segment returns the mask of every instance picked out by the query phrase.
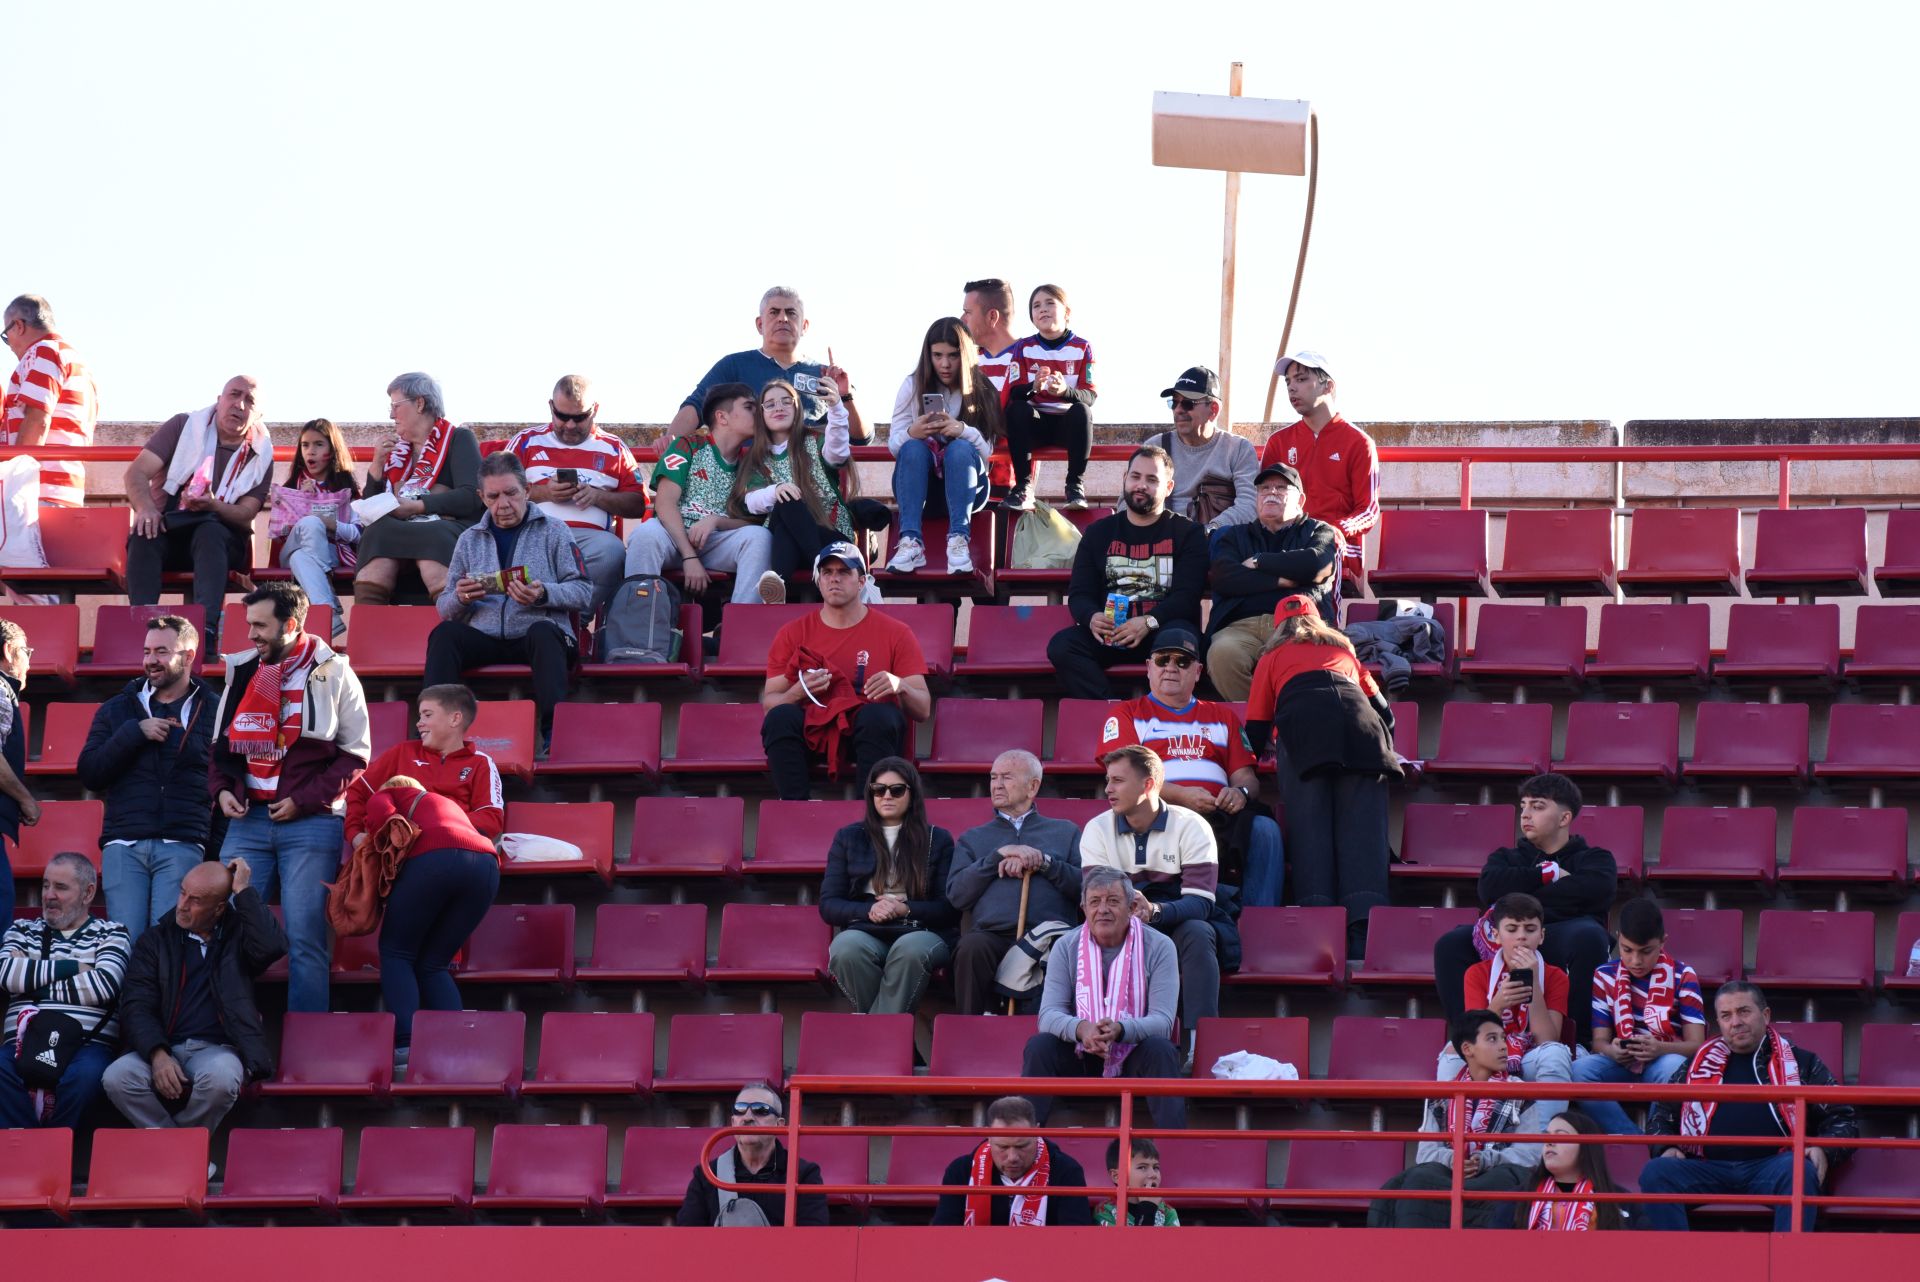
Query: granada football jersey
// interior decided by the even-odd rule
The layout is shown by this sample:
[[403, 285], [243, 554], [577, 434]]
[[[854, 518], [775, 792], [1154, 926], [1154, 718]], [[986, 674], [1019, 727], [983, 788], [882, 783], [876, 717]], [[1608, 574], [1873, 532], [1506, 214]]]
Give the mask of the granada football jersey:
[[1242, 723], [1229, 704], [1193, 699], [1183, 708], [1173, 710], [1150, 695], [1113, 704], [1104, 725], [1097, 757], [1130, 744], [1142, 744], [1162, 757], [1167, 782], [1204, 788], [1214, 795], [1223, 790], [1236, 770], [1254, 767], [1257, 761], [1249, 748]]

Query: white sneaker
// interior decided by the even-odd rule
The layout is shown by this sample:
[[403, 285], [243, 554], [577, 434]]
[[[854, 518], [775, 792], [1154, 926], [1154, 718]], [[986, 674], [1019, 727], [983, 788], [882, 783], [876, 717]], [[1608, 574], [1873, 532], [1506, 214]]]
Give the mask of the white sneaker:
[[775, 572], [768, 570], [762, 574], [757, 585], [759, 597], [763, 604], [775, 605], [786, 603], [787, 596], [785, 579]]
[[926, 562], [924, 542], [919, 538], [903, 537], [886, 567], [887, 572], [901, 574], [911, 573], [925, 566]]
[[974, 573], [974, 566], [970, 554], [970, 541], [966, 535], [950, 535], [947, 541], [947, 564], [946, 573], [950, 575], [965, 575]]

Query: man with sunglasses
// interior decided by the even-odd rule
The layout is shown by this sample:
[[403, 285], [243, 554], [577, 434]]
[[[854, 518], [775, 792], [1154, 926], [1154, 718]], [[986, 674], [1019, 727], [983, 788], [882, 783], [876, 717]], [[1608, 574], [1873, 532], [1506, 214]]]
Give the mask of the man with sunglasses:
[[[685, 1226], [750, 1225], [784, 1225], [784, 1193], [789, 1155], [777, 1137], [786, 1124], [784, 1098], [764, 1081], [747, 1084], [736, 1093], [728, 1124], [735, 1127], [764, 1128], [766, 1134], [740, 1135], [731, 1147], [718, 1150], [713, 1157], [714, 1169], [729, 1182], [769, 1186], [766, 1192], [737, 1193], [716, 1189], [702, 1165], [696, 1164], [675, 1224]], [[829, 1224], [826, 1195], [802, 1192], [796, 1201], [796, 1226]], [[802, 1159], [797, 1183], [817, 1186], [824, 1183], [819, 1165]]]
[[1182, 373], [1172, 386], [1162, 392], [1172, 413], [1174, 429], [1151, 439], [1171, 456], [1176, 483], [1166, 506], [1200, 523], [1208, 533], [1255, 519], [1254, 482], [1259, 457], [1251, 441], [1217, 425], [1221, 409], [1218, 376], [1209, 367], [1195, 366]]
[[647, 490], [633, 454], [619, 438], [597, 427], [598, 403], [592, 399], [592, 383], [583, 375], [568, 375], [557, 381], [549, 401], [550, 419], [546, 427], [530, 427], [517, 434], [506, 448], [520, 459], [530, 486], [530, 496], [545, 515], [566, 525], [581, 553], [594, 586], [594, 609], [598, 609], [621, 583], [626, 552], [613, 524], [617, 518], [644, 519], [648, 504]]
[[1213, 607], [1210, 614], [1205, 655], [1214, 690], [1224, 699], [1242, 703], [1250, 694], [1252, 674], [1274, 630], [1274, 613], [1282, 598], [1303, 593], [1315, 602], [1323, 621], [1338, 627], [1340, 536], [1335, 527], [1304, 514], [1304, 492], [1298, 471], [1285, 463], [1267, 463], [1254, 478], [1255, 520], [1218, 529], [1211, 538]]

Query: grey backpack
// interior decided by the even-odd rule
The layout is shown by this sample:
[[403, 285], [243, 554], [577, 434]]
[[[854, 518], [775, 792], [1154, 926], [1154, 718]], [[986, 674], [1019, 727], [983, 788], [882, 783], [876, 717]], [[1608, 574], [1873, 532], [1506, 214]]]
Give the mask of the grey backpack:
[[[715, 1226], [742, 1226], [771, 1227], [770, 1222], [761, 1206], [743, 1194], [722, 1189], [716, 1189], [720, 1209], [713, 1222]], [[735, 1148], [729, 1147], [715, 1158], [715, 1171], [721, 1181], [728, 1183], [736, 1183], [735, 1164]]]
[[651, 575], [636, 575], [625, 579], [608, 602], [602, 626], [598, 634], [599, 662], [638, 664], [675, 662], [679, 652], [681, 637], [677, 627], [680, 613], [680, 592], [666, 579]]

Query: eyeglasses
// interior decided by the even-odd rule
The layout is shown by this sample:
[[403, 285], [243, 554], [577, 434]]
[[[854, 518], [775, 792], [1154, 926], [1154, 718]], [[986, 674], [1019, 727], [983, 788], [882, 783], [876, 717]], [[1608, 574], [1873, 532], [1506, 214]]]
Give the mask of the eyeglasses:
[[775, 1106], [761, 1102], [742, 1103], [736, 1102], [732, 1107], [731, 1113], [735, 1116], [750, 1115], [757, 1118], [762, 1118], [778, 1116], [780, 1112]]
[[869, 791], [871, 796], [880, 797], [898, 798], [908, 795], [911, 790], [910, 785], [903, 783], [878, 783], [870, 786]]
[[1152, 654], [1151, 661], [1155, 666], [1163, 668], [1172, 666], [1184, 670], [1192, 666], [1194, 659], [1190, 656], [1183, 653], [1170, 653]]
[[762, 409], [771, 409], [777, 407], [795, 407], [796, 401], [792, 398], [785, 395], [766, 397], [761, 401]]
[[586, 422], [593, 416], [594, 410], [590, 409], [576, 414], [570, 414], [558, 410], [551, 399], [549, 403], [551, 416], [557, 421], [569, 424], [576, 424]]

